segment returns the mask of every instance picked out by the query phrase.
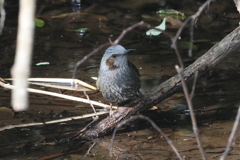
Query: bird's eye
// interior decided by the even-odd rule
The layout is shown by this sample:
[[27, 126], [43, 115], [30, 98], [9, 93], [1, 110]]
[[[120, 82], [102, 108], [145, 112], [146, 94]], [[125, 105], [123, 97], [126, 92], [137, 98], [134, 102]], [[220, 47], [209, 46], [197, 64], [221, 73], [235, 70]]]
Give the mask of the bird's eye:
[[115, 58], [118, 56], [115, 54], [113, 54], [112, 57]]

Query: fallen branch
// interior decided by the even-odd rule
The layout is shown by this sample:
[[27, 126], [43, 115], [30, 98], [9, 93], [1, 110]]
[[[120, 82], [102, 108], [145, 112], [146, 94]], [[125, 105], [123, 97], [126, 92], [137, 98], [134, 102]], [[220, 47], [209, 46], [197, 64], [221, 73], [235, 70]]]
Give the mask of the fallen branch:
[[[104, 119], [95, 126], [87, 131], [84, 136], [88, 138], [96, 137], [101, 136], [105, 134], [109, 131], [116, 127], [120, 122], [128, 118], [132, 115], [136, 115], [142, 111], [146, 110], [157, 104], [161, 102], [172, 95], [181, 91], [182, 91], [181, 80], [179, 76], [175, 74], [175, 76], [166, 81], [158, 86], [154, 88], [142, 97], [139, 98], [122, 107], [119, 107], [117, 111], [111, 116]], [[198, 74], [198, 79], [211, 69], [228, 55], [239, 48], [240, 34], [240, 27], [237, 27], [235, 30], [225, 37], [222, 41], [215, 45], [207, 52], [202, 56], [196, 60], [193, 64], [184, 69], [183, 74], [187, 84], [191, 85], [194, 79], [196, 71]]]
[[109, 112], [103, 111], [101, 112], [100, 112], [89, 114], [84, 115], [80, 116], [71, 117], [55, 120], [45, 122], [31, 123], [24, 124], [14, 125], [10, 125], [3, 127], [0, 128], [0, 131], [4, 131], [4, 130], [16, 128], [23, 127], [37, 126], [42, 125], [50, 124], [59, 123], [75, 120], [82, 119], [95, 116], [98, 115], [102, 115], [107, 113]]

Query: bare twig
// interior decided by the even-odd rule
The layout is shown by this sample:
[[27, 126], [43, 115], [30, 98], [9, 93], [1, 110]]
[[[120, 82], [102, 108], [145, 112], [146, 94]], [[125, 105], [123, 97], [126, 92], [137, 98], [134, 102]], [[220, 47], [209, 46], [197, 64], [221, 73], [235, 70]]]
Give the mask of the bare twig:
[[194, 25], [195, 21], [206, 7], [209, 6], [210, 2], [214, 0], [208, 0], [200, 7], [199, 7], [198, 11], [193, 15], [191, 17], [190, 36], [190, 45], [188, 53], [189, 56], [192, 57], [192, 53], [193, 39], [193, 35]]
[[114, 130], [113, 135], [111, 140], [110, 151], [110, 156], [112, 156], [112, 152], [113, 144], [116, 132], [120, 127], [130, 121], [132, 121], [136, 119], [143, 119], [149, 122], [158, 132], [162, 134], [162, 136], [166, 139], [168, 143], [172, 148], [177, 156], [180, 160], [184, 160], [183, 159], [180, 155], [175, 147], [172, 143], [172, 142], [156, 124], [150, 119], [149, 118], [142, 115], [136, 115], [138, 116], [133, 116], [128, 119], [127, 119], [123, 121], [119, 124], [118, 124]]
[[184, 65], [181, 56], [179, 52], [176, 44], [178, 38], [182, 32], [183, 29], [190, 20], [191, 20], [190, 38], [191, 44], [190, 42], [189, 56], [193, 55], [192, 54], [193, 33], [193, 25], [195, 20], [202, 12], [205, 7], [209, 5], [209, 3], [213, 0], [208, 0], [201, 6], [195, 14], [188, 18], [187, 18], [183, 24], [179, 29], [175, 36], [175, 37], [172, 38], [172, 43], [171, 47], [174, 49], [178, 59], [180, 66], [180, 68], [177, 64], [175, 67], [177, 71], [179, 76], [180, 76], [183, 89], [188, 105], [191, 117], [193, 128], [194, 134], [195, 134], [199, 149], [202, 156], [203, 160], [206, 160], [206, 156], [203, 148], [202, 147], [201, 141], [199, 136], [198, 129], [194, 112], [193, 110], [192, 99], [195, 88], [195, 86], [197, 77], [196, 73], [195, 75], [191, 94], [189, 94], [187, 85], [186, 84], [183, 73]]
[[[52, 96], [66, 99], [76, 101], [85, 103], [89, 103], [90, 102], [86, 99], [82, 99], [84, 98], [77, 97], [66, 95], [61, 94], [57, 93], [50, 92], [46, 91], [40, 90], [29, 88], [27, 88], [27, 91], [30, 92], [42, 94], [48, 95]], [[101, 103], [95, 101], [91, 101], [92, 104], [105, 108], [109, 108], [109, 105]], [[0, 82], [0, 86], [1, 86], [8, 89], [13, 89], [16, 87], [8, 84], [6, 84], [1, 81]], [[112, 108], [117, 109], [117, 107], [115, 106]]]
[[140, 22], [139, 22], [131, 26], [126, 29], [124, 29], [120, 35], [112, 44], [113, 45], [117, 45], [120, 41], [125, 35], [125, 34], [135, 28], [140, 25], [143, 25], [145, 23], [142, 21]]
[[240, 106], [239, 104], [238, 112], [233, 126], [230, 136], [228, 140], [228, 143], [224, 152], [220, 158], [220, 160], [224, 160], [228, 153], [232, 143], [237, 129], [240, 119]]
[[181, 68], [180, 68], [176, 65], [175, 67], [177, 71], [179, 76], [180, 76], [183, 89], [185, 97], [187, 101], [188, 107], [189, 109], [192, 122], [192, 125], [194, 133], [195, 134], [198, 145], [198, 147], [202, 156], [203, 160], [206, 160], [206, 156], [204, 151], [202, 145], [199, 135], [198, 129], [195, 116], [192, 103], [190, 96], [190, 95], [187, 88], [186, 81], [184, 79], [183, 72]]
[[94, 147], [97, 142], [94, 142], [89, 148], [86, 154], [85, 153], [85, 157], [88, 155], [90, 155], [90, 152], [93, 147]]
[[16, 80], [13, 81], [14, 86], [16, 86], [12, 93], [12, 101], [13, 109], [16, 111], [22, 111], [27, 109], [28, 107], [28, 94], [27, 90], [28, 84], [27, 78], [29, 77], [30, 73], [30, 64], [32, 52], [33, 44], [34, 27], [35, 27], [34, 21], [35, 9], [35, 0], [21, 0], [20, 3], [19, 22], [17, 40], [17, 47], [16, 51], [15, 62], [11, 70], [12, 77]]
[[89, 103], [91, 106], [95, 114], [96, 119], [98, 117], [95, 109], [92, 103], [91, 104], [91, 100], [90, 100], [88, 95], [87, 94], [85, 90], [84, 93], [84, 94], [87, 98], [89, 102]]
[[77, 68], [90, 57], [101, 49], [105, 47], [110, 45], [110, 43], [108, 42], [106, 43], [101, 45], [85, 56], [79, 61], [77, 62], [75, 66], [73, 71], [73, 75], [72, 78], [75, 79], [76, 75]]
[[[42, 125], [51, 124], [63, 122], [75, 120], [80, 119], [82, 119], [94, 116], [96, 114], [94, 113], [90, 114], [88, 114], [80, 116], [70, 117], [62, 119], [49, 121], [45, 122], [33, 123], [24, 124], [14, 125], [10, 125], [3, 127], [0, 128], [0, 132], [1, 131], [8, 129], [23, 127], [37, 126]], [[108, 112], [103, 111], [101, 112], [97, 112], [97, 115], [100, 115], [108, 113]], [[93, 122], [95, 122], [94, 120]]]
[[[187, 24], [191, 19], [192, 23], [193, 24], [195, 20], [202, 12], [204, 8], [208, 5], [209, 5], [210, 2], [214, 0], [208, 0], [200, 7], [199, 7], [198, 11], [193, 15], [192, 16], [187, 18], [183, 23], [182, 25], [178, 30], [176, 34], [172, 39], [171, 37], [172, 43], [171, 47], [174, 49], [177, 48], [177, 45], [176, 45], [178, 38], [182, 32], [182, 31]], [[179, 54], [177, 54], [178, 60], [180, 64], [180, 67], [183, 68], [184, 68], [183, 61], [182, 63], [181, 55]], [[192, 30], [190, 32], [190, 36], [193, 36], [193, 27]], [[193, 42], [193, 38], [191, 38], [192, 40]], [[189, 51], [190, 53], [192, 52], [190, 51]], [[191, 45], [190, 46], [191, 48]]]
[[190, 97], [190, 99], [192, 99], [194, 95], [196, 84], [197, 82], [198, 72], [195, 72], [195, 74], [194, 78], [191, 92]]
[[194, 31], [194, 26], [195, 18], [194, 20], [192, 19], [190, 27], [190, 44], [188, 52], [188, 56], [191, 57], [192, 57], [192, 53], [193, 43], [194, 40], [193, 39], [194, 35], [193, 37]]

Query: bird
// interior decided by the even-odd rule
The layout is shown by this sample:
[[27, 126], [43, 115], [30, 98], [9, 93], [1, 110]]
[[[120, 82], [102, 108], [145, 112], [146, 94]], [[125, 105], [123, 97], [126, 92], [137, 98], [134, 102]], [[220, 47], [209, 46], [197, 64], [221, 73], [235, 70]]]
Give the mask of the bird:
[[98, 73], [98, 78], [96, 83], [97, 87], [102, 93], [103, 97], [110, 103], [110, 115], [112, 115], [112, 104], [117, 104], [118, 106], [127, 102], [134, 99], [139, 96], [140, 92], [139, 90], [141, 86], [140, 77], [140, 75], [138, 69], [129, 61], [127, 55], [131, 52], [136, 50], [132, 49], [128, 49], [126, 50], [123, 46], [119, 45], [114, 45], [116, 46], [110, 46], [105, 52], [101, 60], [100, 67]]

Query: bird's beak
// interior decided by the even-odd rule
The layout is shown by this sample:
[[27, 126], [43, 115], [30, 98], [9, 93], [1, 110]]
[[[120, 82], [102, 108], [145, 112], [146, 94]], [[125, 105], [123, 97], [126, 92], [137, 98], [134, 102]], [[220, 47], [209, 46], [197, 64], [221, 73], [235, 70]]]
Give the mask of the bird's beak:
[[125, 53], [123, 54], [127, 54], [131, 52], [136, 51], [135, 49], [129, 49], [125, 50]]

